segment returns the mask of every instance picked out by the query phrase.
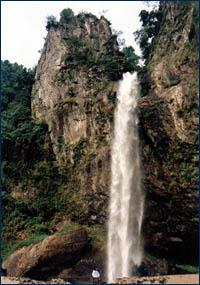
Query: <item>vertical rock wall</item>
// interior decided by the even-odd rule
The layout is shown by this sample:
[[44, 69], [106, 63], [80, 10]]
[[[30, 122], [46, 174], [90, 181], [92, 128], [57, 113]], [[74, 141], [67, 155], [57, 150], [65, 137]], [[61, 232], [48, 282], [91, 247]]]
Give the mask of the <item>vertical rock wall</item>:
[[197, 261], [198, 243], [198, 156], [197, 150], [198, 146], [198, 45], [197, 41], [198, 35], [198, 16], [197, 3], [166, 3], [161, 3], [162, 20], [160, 26], [159, 34], [154, 38], [150, 55], [148, 59], [146, 76], [150, 89], [147, 95], [140, 99], [140, 119], [141, 149], [143, 161], [144, 177], [144, 182], [147, 195], [146, 200], [146, 217], [143, 225], [147, 249], [159, 255], [176, 257], [185, 262], [193, 262]]
[[[119, 63], [123, 60], [123, 55], [119, 52], [116, 37], [112, 35], [109, 22], [103, 17], [99, 19], [88, 13], [83, 19], [77, 16], [72, 18], [67, 24], [59, 23], [58, 27], [50, 27], [36, 72], [36, 81], [33, 87], [32, 98], [32, 112], [35, 120], [43, 121], [48, 124], [51, 140], [57, 163], [66, 177], [66, 182], [70, 195], [63, 192], [63, 199], [68, 203], [78, 202], [78, 211], [75, 215], [79, 222], [93, 223], [105, 221], [106, 215], [109, 190], [110, 170], [110, 150], [112, 134], [112, 126], [116, 96], [117, 80], [122, 76], [122, 68]], [[119, 68], [113, 71], [108, 63], [110, 58], [114, 64], [119, 64]]]

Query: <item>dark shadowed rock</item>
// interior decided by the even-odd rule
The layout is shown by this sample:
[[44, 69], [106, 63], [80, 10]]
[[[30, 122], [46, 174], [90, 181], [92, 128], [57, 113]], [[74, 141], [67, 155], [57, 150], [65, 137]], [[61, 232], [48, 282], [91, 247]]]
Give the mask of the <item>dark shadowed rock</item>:
[[137, 269], [136, 271], [138, 276], [144, 277], [145, 276], [151, 276], [162, 275], [166, 275], [170, 272], [169, 271], [170, 266], [166, 259], [159, 259], [155, 258], [154, 260], [150, 260], [149, 258], [145, 258], [143, 262], [141, 264]]

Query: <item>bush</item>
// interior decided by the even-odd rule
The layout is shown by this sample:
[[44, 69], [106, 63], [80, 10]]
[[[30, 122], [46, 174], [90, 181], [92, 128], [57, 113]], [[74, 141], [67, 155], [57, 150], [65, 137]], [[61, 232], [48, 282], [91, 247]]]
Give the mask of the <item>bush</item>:
[[180, 83], [180, 79], [174, 76], [170, 76], [172, 77], [166, 79], [163, 83], [164, 87], [167, 88], [174, 86]]
[[196, 266], [185, 264], [176, 264], [176, 266], [177, 268], [188, 272], [189, 273], [198, 273], [199, 272], [198, 268], [199, 270], [198, 266]]
[[122, 51], [124, 53], [125, 59], [124, 65], [125, 67], [125, 72], [128, 71], [126, 72], [130, 72], [137, 71], [139, 68], [138, 64], [139, 62], [139, 56], [136, 55], [135, 52], [134, 48], [130, 46], [129, 47], [125, 47]]
[[149, 76], [147, 70], [147, 69], [145, 66], [141, 68], [138, 73], [138, 77], [140, 82], [140, 96], [143, 97], [147, 95], [148, 95], [151, 85], [150, 86], [150, 81]]
[[81, 11], [77, 16], [77, 17], [79, 20], [80, 21], [83, 23], [84, 23], [86, 19], [90, 17], [94, 19], [95, 20], [99, 19], [94, 15], [93, 14], [86, 11]]
[[72, 9], [68, 8], [63, 10], [62, 10], [60, 14], [60, 22], [63, 23], [67, 23], [74, 17], [74, 13]]
[[48, 30], [52, 27], [57, 28], [58, 27], [58, 23], [56, 17], [55, 17], [52, 15], [51, 15], [47, 17], [46, 22], [47, 20], [46, 29]]
[[162, 16], [162, 15], [161, 11], [157, 10], [153, 10], [149, 12], [145, 10], [142, 10], [140, 13], [140, 20], [142, 23], [142, 28], [133, 33], [135, 34], [134, 35], [137, 42], [138, 40], [141, 49], [143, 58], [146, 59], [148, 58], [151, 46], [151, 42], [154, 36], [155, 37], [157, 35], [160, 27], [160, 23]]
[[70, 221], [66, 221], [68, 222], [65, 222], [61, 230], [58, 231], [59, 236], [60, 235], [63, 235], [67, 233], [72, 232], [76, 230], [80, 229], [81, 226], [78, 224]]
[[86, 18], [90, 15], [89, 13], [85, 11], [81, 11], [77, 16], [78, 19], [82, 22], [84, 22]]
[[18, 242], [11, 240], [4, 245], [6, 246], [3, 246], [3, 253], [2, 251], [3, 260], [5, 260], [15, 251], [20, 248], [25, 247], [23, 246], [28, 246], [32, 244], [36, 244], [38, 243], [47, 237], [47, 235], [38, 233], [30, 235], [27, 239], [21, 240], [23, 241]]
[[74, 164], [76, 164], [80, 163], [81, 157], [84, 155], [86, 146], [86, 140], [85, 138], [81, 138], [75, 145], [74, 143], [73, 150], [73, 158]]

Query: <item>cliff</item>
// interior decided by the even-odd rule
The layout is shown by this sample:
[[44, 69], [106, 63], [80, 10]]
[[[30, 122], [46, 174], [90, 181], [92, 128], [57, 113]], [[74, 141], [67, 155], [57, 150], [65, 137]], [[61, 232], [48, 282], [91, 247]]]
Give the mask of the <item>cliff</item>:
[[140, 126], [142, 161], [145, 180], [144, 184], [146, 191], [146, 216], [143, 227], [147, 249], [155, 254], [175, 259], [186, 263], [197, 261], [198, 243], [198, 153], [198, 52], [198, 16], [197, 3], [183, 3], [163, 2], [160, 6], [162, 18], [158, 35], [153, 40], [150, 53], [146, 63], [146, 71], [140, 75], [147, 79], [149, 88], [147, 95], [141, 98], [139, 103], [140, 113]]
[[[122, 74], [128, 71], [133, 71], [136, 67], [138, 58], [131, 47], [120, 52], [117, 40], [117, 36], [112, 34], [109, 22], [103, 16], [99, 19], [94, 15], [83, 12], [75, 16], [71, 9], [64, 9], [59, 23], [53, 16], [48, 17], [47, 28], [48, 32], [36, 70], [31, 72], [20, 66], [4, 61], [4, 92], [8, 97], [3, 102], [5, 106], [3, 126], [5, 132], [3, 147], [4, 152], [3, 163], [3, 169], [4, 231], [3, 235], [4, 245], [3, 258], [6, 259], [14, 251], [24, 246], [38, 243], [49, 235], [62, 231], [67, 232], [79, 229], [83, 224], [88, 233], [90, 248], [86, 255], [74, 268], [79, 274], [81, 270], [90, 273], [94, 258], [98, 264], [102, 264], [100, 251], [105, 253], [106, 243], [106, 226], [110, 179], [110, 150], [112, 139], [113, 121], [118, 81], [122, 78]], [[15, 95], [14, 100], [10, 94], [10, 89]]]
[[[122, 77], [124, 56], [119, 50], [116, 37], [112, 35], [109, 22], [103, 17], [98, 19], [90, 13], [83, 16], [79, 14], [66, 23], [60, 22], [57, 27], [51, 27], [48, 32], [42, 54], [37, 67], [36, 78], [32, 93], [32, 113], [35, 120], [47, 123], [56, 161], [65, 177], [66, 181], [66, 186], [69, 190], [70, 194], [63, 192], [63, 198], [66, 203], [75, 203], [77, 210], [77, 214], [73, 213], [78, 222], [87, 224], [102, 223], [106, 220], [107, 214], [110, 179], [110, 149], [113, 125], [113, 117], [116, 98], [116, 82]], [[70, 195], [74, 197], [70, 201]]]
[[[5, 256], [22, 246], [40, 242], [49, 235], [62, 231], [67, 232], [79, 228], [81, 223], [86, 229], [92, 246], [71, 269], [67, 268], [59, 277], [74, 273], [78, 275], [89, 274], [95, 258], [97, 265], [102, 268], [105, 261], [105, 243], [110, 181], [110, 164], [114, 109], [116, 104], [116, 94], [118, 82], [124, 72], [135, 70], [128, 67], [124, 52], [119, 51], [116, 36], [112, 34], [109, 23], [103, 16], [99, 19], [91, 14], [82, 13], [71, 17], [67, 21], [53, 22], [47, 25], [48, 32], [37, 68], [31, 96], [31, 111], [29, 99], [25, 109], [18, 108], [21, 97], [10, 103], [3, 116], [5, 120], [9, 121], [4, 138], [4, 163], [3, 168], [5, 188], [3, 192], [4, 206], [4, 240], [6, 245]], [[141, 84], [141, 91], [145, 89], [146, 96], [139, 98], [138, 106], [140, 119], [139, 128], [144, 185], [146, 196], [145, 217], [143, 225], [145, 251], [158, 257], [167, 258], [174, 263], [197, 263], [198, 233], [198, 211], [197, 170], [198, 158], [197, 153], [198, 143], [197, 138], [198, 91], [197, 52], [198, 16], [196, 3], [161, 2], [160, 9], [162, 15], [159, 31], [152, 42], [149, 56], [144, 67], [139, 73]], [[150, 275], [169, 273], [167, 260], [146, 260]], [[11, 82], [13, 86], [18, 86], [14, 93], [21, 95], [20, 90], [24, 91], [23, 97], [25, 102], [28, 96], [24, 90], [30, 91], [32, 83], [27, 72], [28, 88]], [[25, 121], [24, 109], [27, 117]], [[20, 76], [19, 81], [23, 83]]]

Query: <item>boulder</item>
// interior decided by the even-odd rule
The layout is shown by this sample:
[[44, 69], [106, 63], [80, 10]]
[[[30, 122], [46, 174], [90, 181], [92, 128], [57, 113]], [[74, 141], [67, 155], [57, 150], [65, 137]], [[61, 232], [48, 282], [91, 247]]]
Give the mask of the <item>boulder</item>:
[[3, 266], [7, 271], [8, 276], [23, 277], [27, 277], [39, 280], [44, 280], [50, 277], [54, 277], [61, 271], [65, 268], [71, 267], [78, 262], [83, 255], [89, 243], [86, 231], [84, 229], [80, 229], [63, 235], [55, 234], [46, 238], [40, 243], [19, 249], [12, 254], [3, 264]]

